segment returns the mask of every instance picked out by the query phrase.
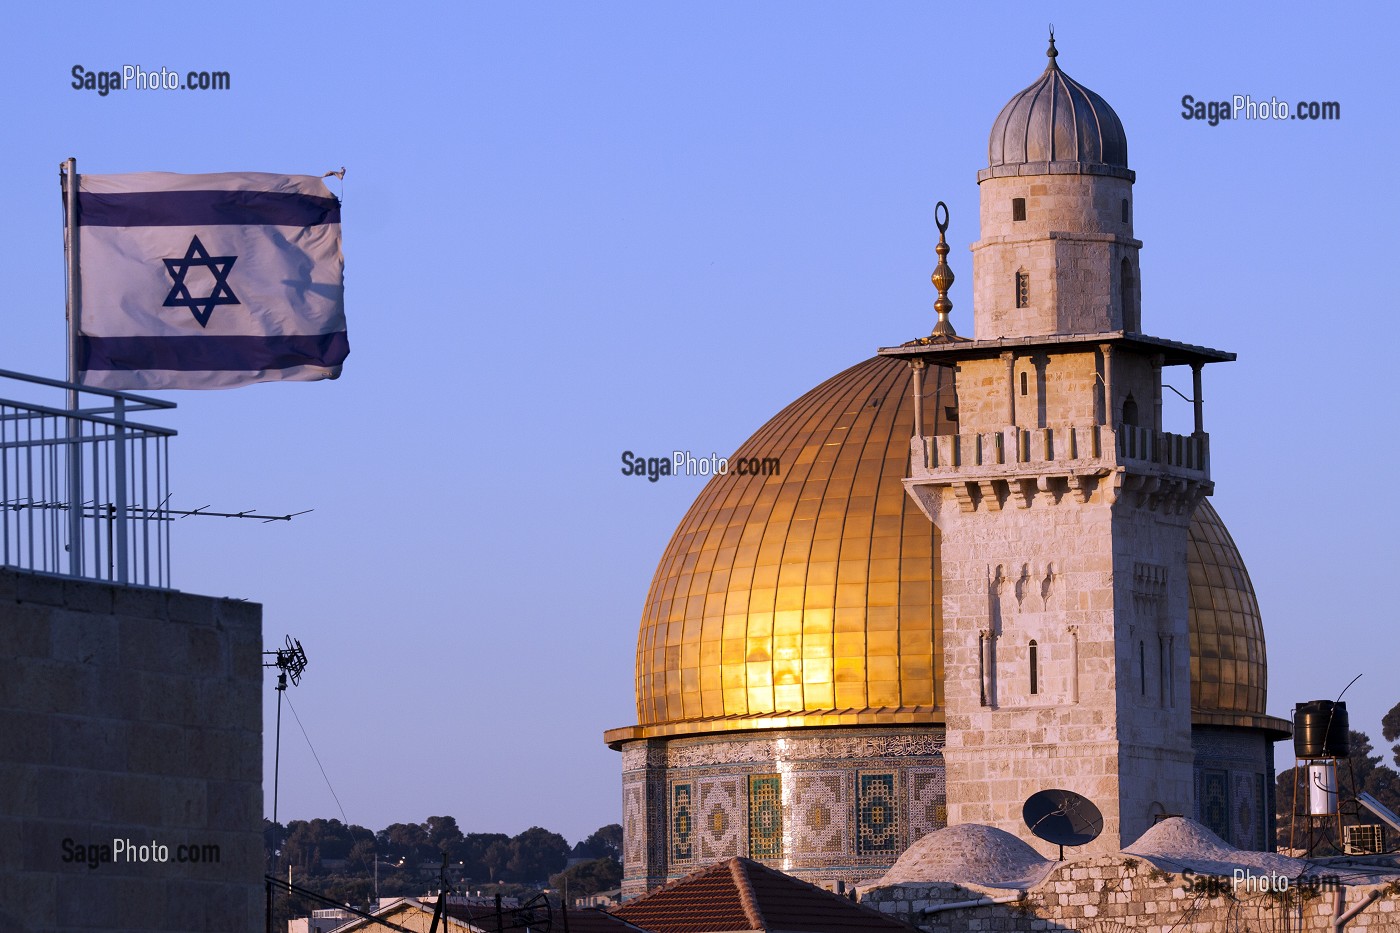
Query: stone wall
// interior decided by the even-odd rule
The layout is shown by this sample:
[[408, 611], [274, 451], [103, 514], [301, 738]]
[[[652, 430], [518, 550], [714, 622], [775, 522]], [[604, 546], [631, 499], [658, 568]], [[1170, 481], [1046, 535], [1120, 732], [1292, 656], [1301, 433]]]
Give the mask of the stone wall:
[[115, 586], [0, 568], [0, 841], [0, 932], [70, 930], [225, 931], [261, 929], [263, 894], [262, 803], [261, 606], [156, 589]]
[[[1092, 847], [1106, 854], [1135, 840], [1161, 814], [1191, 812], [1193, 785], [1190, 743], [1188, 599], [1185, 544], [1190, 512], [1146, 508], [1124, 496], [1113, 502], [1102, 486], [1089, 497], [1038, 495], [1025, 507], [964, 507], [954, 487], [944, 485], [941, 498], [928, 500], [941, 536], [949, 805], [949, 823], [985, 823], [1019, 836], [1045, 853], [1045, 845], [1026, 830], [1020, 809], [1031, 793], [1052, 787], [1076, 791], [1100, 806], [1105, 830]], [[1038, 675], [1032, 693], [1030, 642], [1036, 641]], [[1023, 472], [1034, 479], [1036, 463]]]
[[[1335, 893], [1318, 884], [1306, 889], [1294, 885], [1289, 892], [1254, 891], [1229, 884], [1213, 885], [1199, 877], [1159, 870], [1146, 860], [1112, 856], [1063, 863], [1018, 901], [928, 913], [929, 908], [958, 902], [1014, 897], [1018, 892], [942, 883], [904, 884], [862, 891], [860, 902], [898, 917], [932, 933], [1054, 931], [1140, 931], [1144, 933], [1215, 933], [1222, 930], [1332, 931]], [[1343, 890], [1344, 909], [1349, 910], [1374, 890], [1382, 896], [1348, 924], [1346, 931], [1400, 932], [1400, 884], [1347, 886]]]
[[[1138, 328], [1141, 289], [1137, 255], [1142, 244], [1132, 236], [1131, 179], [1117, 176], [1070, 173], [1047, 174], [985, 178], [980, 181], [980, 238], [973, 246], [974, 335], [978, 340], [1012, 336], [1103, 332]], [[1029, 275], [1029, 299], [1021, 307], [1017, 304], [1017, 274]], [[1012, 201], [1024, 202], [1025, 219], [1014, 219]]]

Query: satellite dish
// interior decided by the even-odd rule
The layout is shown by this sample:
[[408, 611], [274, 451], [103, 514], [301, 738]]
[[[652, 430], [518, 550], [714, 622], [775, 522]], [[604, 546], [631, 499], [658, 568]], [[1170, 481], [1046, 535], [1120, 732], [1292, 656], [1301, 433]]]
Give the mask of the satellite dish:
[[1060, 847], [1060, 861], [1064, 858], [1063, 847], [1084, 845], [1098, 837], [1103, 827], [1103, 817], [1098, 808], [1086, 798], [1074, 792], [1061, 789], [1047, 789], [1035, 793], [1023, 804], [1023, 820], [1034, 835]]

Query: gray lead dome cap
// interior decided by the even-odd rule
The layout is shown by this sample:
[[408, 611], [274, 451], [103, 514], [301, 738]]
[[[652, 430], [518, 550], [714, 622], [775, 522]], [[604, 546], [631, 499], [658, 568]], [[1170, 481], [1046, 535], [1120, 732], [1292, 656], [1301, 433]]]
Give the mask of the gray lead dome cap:
[[1058, 68], [1053, 37], [1048, 51], [1049, 63], [1040, 77], [1006, 104], [994, 122], [989, 139], [989, 165], [993, 167], [1026, 163], [1069, 162], [1107, 165], [1127, 169], [1127, 144], [1123, 126], [1118, 116], [1102, 97], [1075, 81]]

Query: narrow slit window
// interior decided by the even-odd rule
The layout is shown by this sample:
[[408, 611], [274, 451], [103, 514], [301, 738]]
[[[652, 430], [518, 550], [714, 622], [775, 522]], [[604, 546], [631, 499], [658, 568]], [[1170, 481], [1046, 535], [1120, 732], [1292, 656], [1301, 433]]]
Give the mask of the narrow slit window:
[[1031, 640], [1028, 647], [1029, 663], [1029, 691], [1031, 695], [1038, 695], [1039, 691], [1038, 670], [1038, 645], [1036, 640]]
[[1122, 223], [1126, 224], [1129, 223], [1130, 216], [1128, 199], [1122, 199], [1121, 204], [1121, 215]]
[[1016, 275], [1016, 308], [1027, 308], [1029, 305], [1029, 274], [1024, 272], [1018, 272]]
[[1135, 297], [1135, 291], [1132, 265], [1128, 259], [1124, 258], [1120, 264], [1120, 305], [1124, 330], [1135, 331], [1140, 330], [1140, 324]]
[[1026, 203], [1025, 198], [1012, 198], [1012, 213], [1013, 221], [1019, 222], [1026, 220]]
[[1169, 664], [1166, 638], [1159, 635], [1159, 705], [1164, 708], [1168, 707], [1167, 692], [1169, 677]]
[[1168, 657], [1165, 663], [1165, 671], [1167, 684], [1166, 691], [1166, 697], [1168, 705], [1172, 708], [1176, 708], [1175, 677], [1175, 670], [1171, 656], [1174, 639], [1169, 638], [1167, 642], [1168, 649], [1167, 653]]
[[986, 667], [986, 636], [979, 634], [978, 653], [980, 700], [980, 706], [988, 706]]
[[1027, 373], [1023, 371], [1020, 375], [1020, 393], [1023, 397], [1028, 395], [1028, 377]]
[[1146, 697], [1147, 690], [1145, 656], [1145, 642], [1140, 641], [1139, 646], [1139, 669], [1141, 694]]

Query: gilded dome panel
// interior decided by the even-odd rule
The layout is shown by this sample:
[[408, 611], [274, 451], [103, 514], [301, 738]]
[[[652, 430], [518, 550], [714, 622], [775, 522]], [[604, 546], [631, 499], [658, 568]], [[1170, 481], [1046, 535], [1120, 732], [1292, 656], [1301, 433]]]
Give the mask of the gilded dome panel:
[[1193, 677], [1191, 687], [1193, 712], [1263, 715], [1266, 703], [1267, 673], [1263, 627], [1255, 593], [1239, 551], [1221, 519], [1209, 501], [1204, 501], [1197, 509], [1190, 527], [1188, 543], [1188, 571], [1191, 579], [1190, 624]]
[[[637, 669], [639, 716], [643, 724], [785, 713], [911, 707], [934, 711], [934, 529], [907, 498], [902, 485], [913, 426], [908, 367], [877, 358], [851, 368], [794, 402], [757, 432], [729, 460], [778, 457], [778, 475], [739, 475], [736, 470], [710, 481], [686, 515], [660, 562], [642, 620]], [[695, 592], [697, 585], [705, 598], [678, 599], [678, 591]]]

